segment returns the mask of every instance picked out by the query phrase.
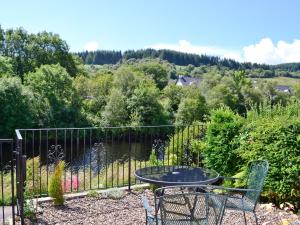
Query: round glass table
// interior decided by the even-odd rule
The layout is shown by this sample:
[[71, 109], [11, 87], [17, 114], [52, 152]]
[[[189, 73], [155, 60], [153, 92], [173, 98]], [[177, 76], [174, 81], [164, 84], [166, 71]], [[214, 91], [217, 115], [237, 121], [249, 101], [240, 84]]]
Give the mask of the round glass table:
[[203, 168], [198, 167], [180, 166], [155, 166], [151, 167], [147, 167], [136, 170], [135, 173], [136, 178], [141, 181], [144, 182], [161, 186], [167, 186], [188, 185], [199, 185], [212, 184], [218, 181], [220, 177], [218, 173], [212, 170], [208, 170]]

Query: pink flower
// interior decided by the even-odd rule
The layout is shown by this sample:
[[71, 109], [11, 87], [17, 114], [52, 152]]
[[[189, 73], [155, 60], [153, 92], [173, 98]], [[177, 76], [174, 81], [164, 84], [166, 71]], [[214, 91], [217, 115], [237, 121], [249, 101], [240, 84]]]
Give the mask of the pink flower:
[[72, 191], [77, 191], [79, 188], [79, 179], [76, 177], [72, 177], [72, 180], [70, 179], [67, 180], [62, 182], [62, 185], [64, 192], [71, 192], [71, 188], [72, 186]]

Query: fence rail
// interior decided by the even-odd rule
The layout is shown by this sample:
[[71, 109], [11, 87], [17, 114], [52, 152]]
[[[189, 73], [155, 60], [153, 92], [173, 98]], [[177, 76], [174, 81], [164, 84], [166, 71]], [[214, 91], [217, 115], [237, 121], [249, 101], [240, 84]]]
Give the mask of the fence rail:
[[191, 139], [200, 138], [204, 129], [202, 125], [197, 125], [186, 127], [168, 126], [149, 126], [135, 127], [131, 126], [123, 127], [87, 128], [60, 128], [38, 129], [22, 129], [15, 131], [22, 147], [22, 151], [27, 157], [27, 166], [26, 189], [25, 193], [29, 193], [33, 194], [37, 197], [48, 195], [48, 191], [49, 179], [54, 169], [55, 162], [58, 160], [64, 160], [66, 165], [64, 173], [63, 187], [65, 192], [74, 192], [114, 187], [128, 186], [128, 189], [137, 182], [133, 174], [136, 169], [144, 167], [153, 163], [160, 163], [166, 165], [176, 164], [175, 165], [187, 164]]
[[[142, 126], [138, 127], [132, 126], [123, 127], [87, 128], [59, 128], [25, 129], [16, 130], [16, 139], [0, 139], [0, 178], [1, 185], [0, 189], [1, 203], [1, 220], [4, 225], [9, 215], [15, 225], [15, 215], [19, 215], [21, 224], [24, 224], [24, 204], [26, 198], [48, 196], [48, 185], [56, 164], [60, 159], [66, 163], [62, 183], [65, 193], [85, 191], [96, 189], [104, 189], [114, 187], [122, 187], [127, 186], [129, 190], [132, 185], [138, 183], [134, 176], [135, 170], [152, 165], [200, 165], [201, 161], [199, 154], [192, 149], [193, 140], [202, 138], [206, 128], [199, 124], [191, 126], [184, 127], [174, 126]], [[10, 205], [11, 209], [4, 206]], [[12, 213], [7, 213], [8, 208]]]

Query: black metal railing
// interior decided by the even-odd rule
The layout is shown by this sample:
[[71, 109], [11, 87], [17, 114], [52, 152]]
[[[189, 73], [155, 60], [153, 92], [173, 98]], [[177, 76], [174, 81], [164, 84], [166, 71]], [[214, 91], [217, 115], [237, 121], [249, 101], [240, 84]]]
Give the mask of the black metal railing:
[[47, 196], [50, 176], [54, 170], [54, 166], [60, 159], [66, 163], [63, 179], [63, 185], [65, 193], [83, 191], [95, 189], [102, 189], [126, 186], [130, 189], [132, 185], [138, 182], [134, 176], [135, 170], [152, 165], [191, 165], [202, 166], [199, 151], [193, 149], [193, 141], [202, 138], [206, 128], [200, 124], [190, 126], [185, 127], [177, 126], [151, 126], [129, 127], [83, 128], [17, 129], [16, 131], [16, 139], [0, 139], [0, 173], [1, 221], [4, 225], [9, 215], [15, 225], [15, 215], [19, 216], [21, 224], [24, 224], [24, 204], [27, 198]]
[[30, 194], [36, 197], [47, 196], [48, 194], [49, 177], [51, 176], [56, 160], [65, 160], [65, 167], [63, 184], [65, 192], [76, 192], [97, 189], [104, 189], [114, 187], [128, 186], [128, 189], [137, 182], [133, 174], [135, 170], [152, 164], [175, 165], [184, 165], [193, 163], [200, 164], [199, 155], [191, 150], [191, 143], [193, 139], [200, 139], [204, 131], [204, 127], [199, 124], [187, 127], [173, 126], [161, 126], [121, 127], [89, 128], [60, 128], [38, 129], [22, 129], [16, 130], [17, 140], [19, 148], [19, 152], [27, 156], [26, 183], [25, 195]]

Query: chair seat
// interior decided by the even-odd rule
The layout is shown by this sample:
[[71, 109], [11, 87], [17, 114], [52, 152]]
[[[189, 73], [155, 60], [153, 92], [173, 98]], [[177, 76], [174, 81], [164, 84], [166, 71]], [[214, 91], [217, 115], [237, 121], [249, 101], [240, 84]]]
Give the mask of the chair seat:
[[225, 207], [229, 209], [239, 210], [244, 211], [250, 211], [250, 212], [254, 211], [254, 207], [255, 207], [253, 203], [246, 197], [241, 198], [239, 197], [228, 197], [226, 202], [226, 206]]
[[[163, 224], [166, 225], [209, 225], [208, 221], [205, 219], [196, 221], [182, 220], [165, 220]], [[155, 218], [151, 217], [148, 217], [148, 225], [157, 225], [156, 222]], [[162, 225], [161, 220], [162, 219], [158, 218], [158, 225]]]

